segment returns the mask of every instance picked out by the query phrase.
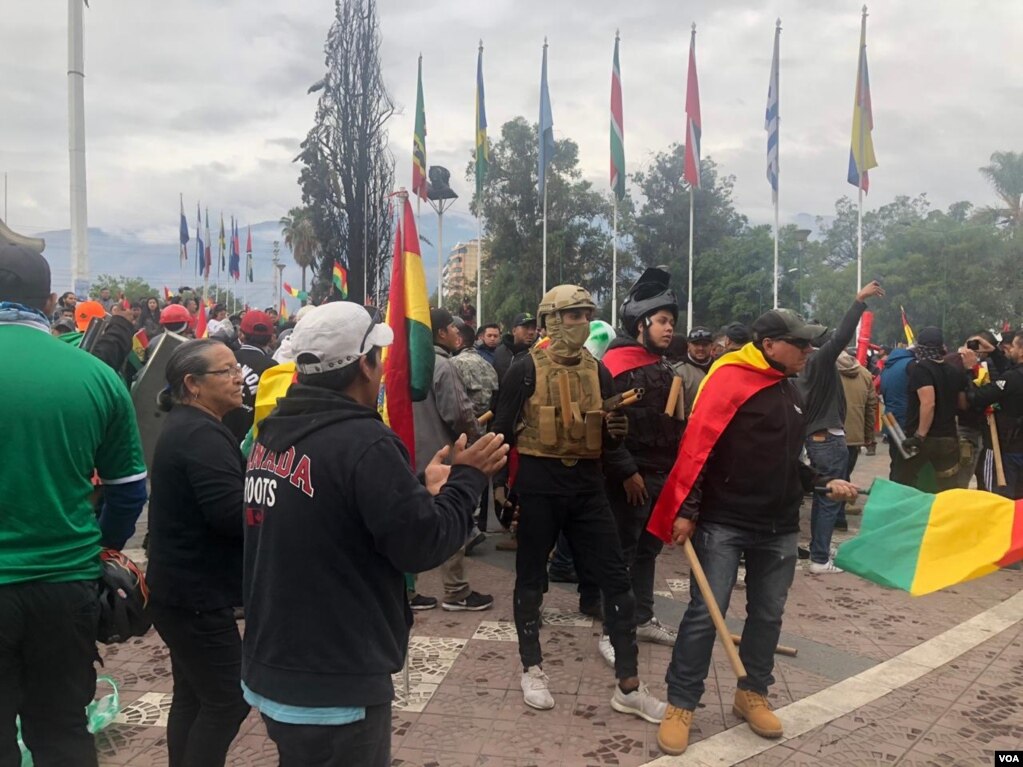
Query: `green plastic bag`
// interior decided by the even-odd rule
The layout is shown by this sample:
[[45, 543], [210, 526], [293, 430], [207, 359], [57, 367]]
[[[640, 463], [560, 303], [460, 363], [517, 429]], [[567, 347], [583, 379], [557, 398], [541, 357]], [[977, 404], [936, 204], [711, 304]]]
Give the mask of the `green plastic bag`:
[[[101, 676], [97, 678], [97, 684], [102, 682], [108, 684], [113, 691], [98, 700], [94, 700], [86, 706], [87, 724], [88, 733], [95, 734], [107, 728], [114, 720], [120, 712], [118, 687], [114, 679], [108, 676]], [[21, 767], [33, 767], [33, 759], [24, 742], [21, 734], [20, 717], [16, 720], [17, 740], [21, 753]]]

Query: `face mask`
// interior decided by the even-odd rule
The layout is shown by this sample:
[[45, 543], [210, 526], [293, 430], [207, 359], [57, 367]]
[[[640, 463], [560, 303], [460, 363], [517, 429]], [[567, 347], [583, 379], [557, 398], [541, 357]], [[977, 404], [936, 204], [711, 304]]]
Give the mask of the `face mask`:
[[589, 322], [566, 327], [559, 316], [551, 315], [547, 321], [548, 332], [551, 339], [549, 350], [555, 357], [574, 359], [579, 357], [590, 332]]

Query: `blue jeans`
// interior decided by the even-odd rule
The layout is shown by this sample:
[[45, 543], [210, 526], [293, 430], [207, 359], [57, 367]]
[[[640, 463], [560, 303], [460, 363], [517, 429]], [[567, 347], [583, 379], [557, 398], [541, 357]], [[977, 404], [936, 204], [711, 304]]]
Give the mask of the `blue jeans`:
[[[836, 521], [844, 511], [844, 503], [828, 499], [823, 493], [814, 493], [811, 511], [811, 532], [810, 561], [823, 564], [829, 561], [831, 541]], [[845, 479], [848, 472], [848, 451], [844, 436], [838, 436], [825, 432], [823, 439], [808, 437], [805, 443], [808, 456], [815, 471], [823, 477], [829, 479]]]
[[[730, 526], [711, 523], [697, 523], [693, 544], [719, 608], [725, 614], [736, 581], [740, 555], [745, 554], [747, 615], [738, 652], [748, 674], [737, 686], [765, 695], [773, 681], [774, 653], [780, 636], [783, 611], [795, 571], [798, 533], [773, 534], [749, 531]], [[716, 632], [698, 585], [691, 579], [690, 602], [681, 623], [666, 677], [669, 703], [677, 707], [694, 710], [702, 696], [716, 636]]]

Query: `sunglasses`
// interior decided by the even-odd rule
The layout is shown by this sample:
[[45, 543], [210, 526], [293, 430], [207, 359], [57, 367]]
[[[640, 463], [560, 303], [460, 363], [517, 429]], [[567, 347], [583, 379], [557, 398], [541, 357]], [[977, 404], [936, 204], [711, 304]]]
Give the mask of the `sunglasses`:
[[379, 310], [373, 307], [364, 307], [369, 315], [371, 320], [371, 321], [363, 337], [359, 347], [359, 356], [362, 356], [365, 352], [365, 345], [368, 339], [368, 337], [376, 325], [382, 323], [383, 320]]
[[811, 340], [788, 337], [779, 337], [774, 340], [784, 342], [800, 350], [807, 350], [811, 345]]

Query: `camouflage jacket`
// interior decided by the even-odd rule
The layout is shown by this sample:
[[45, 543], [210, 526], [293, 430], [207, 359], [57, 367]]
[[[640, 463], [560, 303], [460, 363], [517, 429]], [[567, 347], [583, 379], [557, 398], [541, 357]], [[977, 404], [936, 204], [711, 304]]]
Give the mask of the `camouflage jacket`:
[[498, 378], [494, 367], [482, 357], [476, 349], [469, 347], [450, 359], [461, 380], [472, 403], [475, 416], [478, 417], [491, 409], [495, 394], [498, 389]]

